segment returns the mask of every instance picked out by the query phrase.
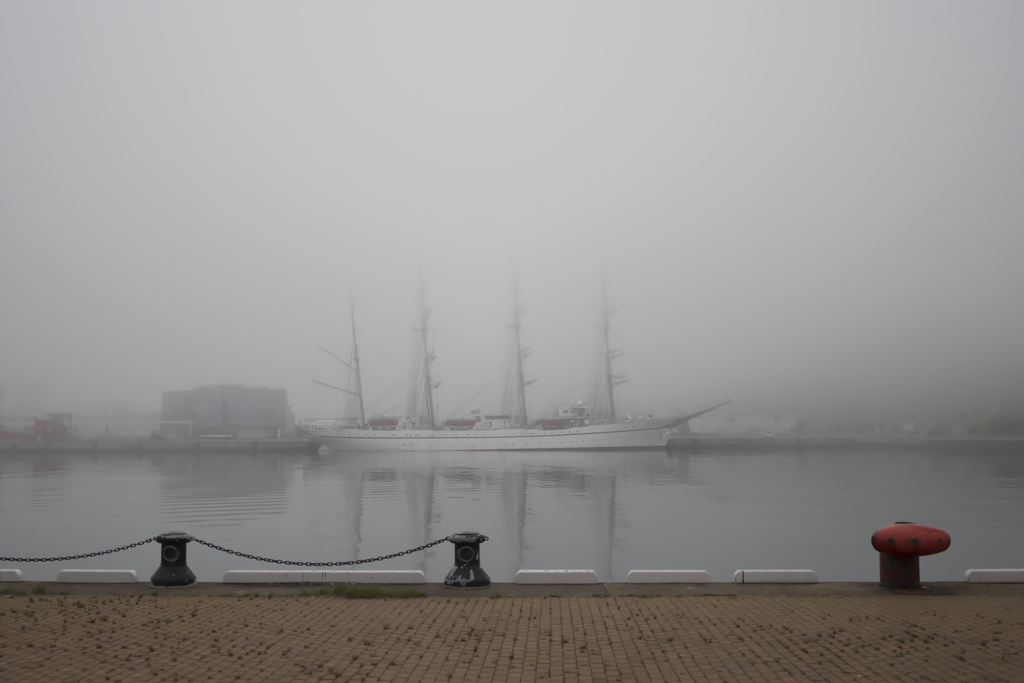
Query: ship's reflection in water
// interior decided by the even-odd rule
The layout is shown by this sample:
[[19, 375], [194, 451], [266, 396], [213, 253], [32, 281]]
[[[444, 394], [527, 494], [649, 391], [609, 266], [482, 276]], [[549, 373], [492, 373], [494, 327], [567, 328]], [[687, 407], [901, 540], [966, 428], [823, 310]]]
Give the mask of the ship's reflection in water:
[[[961, 580], [967, 568], [1020, 566], [1019, 553], [1011, 540], [1024, 532], [1024, 462], [1012, 455], [990, 455], [858, 452], [681, 455], [661, 452], [555, 452], [549, 453], [255, 454], [165, 453], [61, 455], [6, 455], [0, 458], [0, 556], [45, 556], [77, 554], [119, 546], [172, 529], [246, 553], [302, 563], [371, 558], [415, 547], [459, 531], [478, 531], [491, 537], [482, 549], [483, 564], [495, 581], [512, 581], [518, 568], [593, 568], [602, 580], [624, 581], [630, 569], [707, 569], [715, 581], [728, 581], [738, 568], [811, 568], [825, 581], [877, 579], [877, 557], [868, 543], [872, 531], [894, 521], [917, 521], [947, 529], [954, 539], [950, 550], [921, 563], [924, 580]], [[158, 557], [155, 544], [109, 556], [54, 565], [19, 564], [29, 579], [53, 579], [61, 567], [135, 568], [144, 579], [156, 568]], [[188, 561], [202, 581], [218, 581], [226, 569], [282, 567], [231, 556], [192, 544]], [[429, 550], [371, 565], [377, 568], [423, 569], [429, 581], [438, 583], [453, 563], [452, 546], [446, 543]]]

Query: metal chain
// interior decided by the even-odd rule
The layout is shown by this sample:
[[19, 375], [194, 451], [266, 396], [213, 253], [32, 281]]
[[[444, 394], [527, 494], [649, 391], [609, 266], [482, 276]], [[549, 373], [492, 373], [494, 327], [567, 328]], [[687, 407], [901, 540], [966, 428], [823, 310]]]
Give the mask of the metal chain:
[[74, 556], [69, 556], [45, 558], [20, 558], [0, 557], [0, 561], [25, 563], [40, 562], [48, 562], [67, 561], [87, 558], [105, 555], [118, 552], [146, 544], [153, 541], [155, 537], [152, 537], [139, 542], [113, 549]]
[[[318, 566], [327, 567], [365, 564], [394, 558], [418, 552], [440, 544], [449, 540], [445, 537], [421, 546], [400, 552], [375, 558], [335, 562], [292, 562], [281, 560], [261, 557], [236, 551], [193, 537], [195, 542], [226, 553], [263, 562], [294, 566]], [[38, 562], [51, 562], [77, 560], [110, 554], [133, 548], [154, 541], [155, 536], [141, 541], [117, 548], [80, 555], [45, 558], [30, 558], [0, 557], [0, 561], [25, 563]], [[481, 537], [481, 542], [489, 539]]]
[[195, 542], [226, 553], [245, 558], [263, 562], [294, 566], [327, 567], [350, 565], [358, 565], [390, 559], [421, 551], [448, 541], [447, 537], [431, 542], [421, 546], [400, 552], [375, 558], [334, 562], [292, 562], [262, 557], [231, 550], [200, 539], [193, 537]]

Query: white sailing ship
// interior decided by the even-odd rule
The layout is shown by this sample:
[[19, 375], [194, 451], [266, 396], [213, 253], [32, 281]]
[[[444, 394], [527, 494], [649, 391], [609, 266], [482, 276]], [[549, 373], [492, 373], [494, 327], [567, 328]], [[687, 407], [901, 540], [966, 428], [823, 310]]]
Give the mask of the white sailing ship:
[[313, 420], [304, 425], [306, 433], [326, 450], [353, 451], [483, 451], [664, 449], [672, 433], [690, 420], [728, 403], [724, 402], [688, 415], [668, 418], [653, 417], [616, 419], [615, 387], [626, 380], [613, 372], [613, 362], [622, 352], [609, 346], [610, 312], [605, 287], [603, 326], [605, 384], [609, 409], [605, 419], [594, 419], [590, 406], [581, 402], [560, 404], [555, 415], [530, 423], [527, 414], [525, 389], [531, 382], [524, 379], [523, 361], [530, 353], [522, 348], [520, 338], [520, 321], [523, 310], [515, 294], [513, 332], [514, 388], [511, 394], [511, 409], [503, 414], [489, 415], [474, 411], [466, 417], [437, 424], [433, 391], [438, 387], [431, 374], [431, 363], [435, 357], [428, 344], [428, 313], [421, 286], [420, 337], [423, 373], [416, 384], [422, 386], [424, 416], [366, 418], [362, 394], [362, 382], [354, 315], [352, 308], [352, 363], [341, 362], [352, 371], [354, 381], [351, 390], [316, 382], [357, 399], [359, 414], [356, 420]]

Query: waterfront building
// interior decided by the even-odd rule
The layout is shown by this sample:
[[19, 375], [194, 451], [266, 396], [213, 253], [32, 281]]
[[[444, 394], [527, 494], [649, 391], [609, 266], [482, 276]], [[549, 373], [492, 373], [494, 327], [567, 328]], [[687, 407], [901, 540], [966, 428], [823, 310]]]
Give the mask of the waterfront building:
[[294, 429], [294, 415], [288, 407], [286, 389], [230, 384], [198, 387], [188, 390], [163, 392], [161, 417], [162, 421], [191, 422], [194, 437], [248, 438], [279, 438]]

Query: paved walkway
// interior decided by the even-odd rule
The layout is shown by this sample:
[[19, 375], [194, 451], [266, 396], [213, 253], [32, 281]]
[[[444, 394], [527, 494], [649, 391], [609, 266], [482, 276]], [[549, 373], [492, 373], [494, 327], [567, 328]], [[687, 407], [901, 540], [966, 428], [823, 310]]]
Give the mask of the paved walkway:
[[0, 595], [0, 682], [249, 681], [661, 681], [1024, 681], [1024, 596], [844, 595], [812, 596], [725, 595], [564, 597], [433, 597], [406, 599], [348, 600], [330, 596], [223, 597], [176, 595]]

